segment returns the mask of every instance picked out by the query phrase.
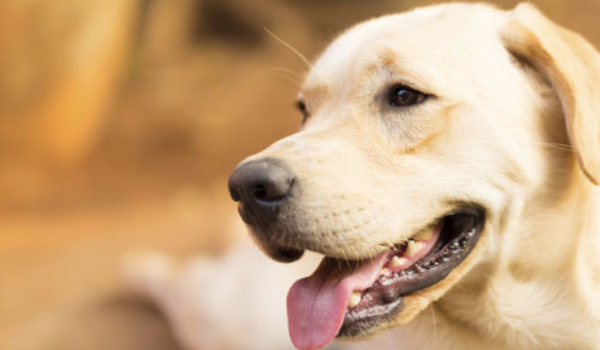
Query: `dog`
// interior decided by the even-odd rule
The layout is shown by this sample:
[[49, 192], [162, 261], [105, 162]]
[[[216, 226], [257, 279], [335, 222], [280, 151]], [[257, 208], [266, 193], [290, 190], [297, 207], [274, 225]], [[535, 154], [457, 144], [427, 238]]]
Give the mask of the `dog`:
[[[300, 350], [321, 349], [336, 339], [357, 340], [371, 338], [385, 330], [397, 329], [384, 336], [390, 349], [600, 349], [600, 191], [600, 98], [600, 55], [586, 40], [552, 22], [527, 2], [507, 12], [484, 4], [453, 3], [433, 6], [370, 20], [347, 30], [329, 46], [311, 68], [299, 93], [298, 106], [303, 115], [302, 129], [241, 162], [229, 178], [229, 190], [256, 245], [273, 260], [291, 263], [307, 252], [323, 255], [313, 274], [294, 283], [287, 294], [287, 317], [292, 344]], [[235, 305], [251, 305], [287, 282], [286, 278], [268, 277], [270, 267], [243, 270], [255, 276], [228, 300], [239, 299]], [[173, 293], [160, 299], [177, 329], [200, 327], [173, 310], [186, 308]], [[238, 323], [224, 312], [213, 312], [214, 322]], [[226, 258], [208, 270], [215, 271], [233, 258]], [[261, 307], [257, 306], [255, 320], [261, 320]]]

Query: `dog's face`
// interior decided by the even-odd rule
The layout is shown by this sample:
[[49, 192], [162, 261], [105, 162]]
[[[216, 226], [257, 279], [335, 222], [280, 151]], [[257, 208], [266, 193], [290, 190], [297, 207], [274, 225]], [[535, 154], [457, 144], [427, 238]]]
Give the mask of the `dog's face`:
[[486, 6], [459, 4], [433, 7], [409, 13], [380, 18], [355, 26], [333, 42], [311, 69], [299, 94], [299, 106], [305, 116], [300, 132], [283, 139], [243, 162], [229, 180], [233, 198], [240, 201], [240, 212], [262, 249], [278, 261], [298, 260], [304, 250], [312, 250], [327, 256], [313, 276], [295, 283], [287, 299], [292, 339], [300, 349], [320, 348], [334, 337], [361, 337], [398, 324], [404, 324], [462, 280], [484, 281], [484, 269], [502, 260], [501, 242], [514, 241], [523, 207], [546, 186], [560, 186], [547, 180], [560, 169], [568, 174], [575, 167], [571, 154], [549, 150], [544, 143], [569, 144], [563, 113], [558, 98], [547, 77], [520, 55], [513, 55], [501, 33], [509, 20], [509, 14]]

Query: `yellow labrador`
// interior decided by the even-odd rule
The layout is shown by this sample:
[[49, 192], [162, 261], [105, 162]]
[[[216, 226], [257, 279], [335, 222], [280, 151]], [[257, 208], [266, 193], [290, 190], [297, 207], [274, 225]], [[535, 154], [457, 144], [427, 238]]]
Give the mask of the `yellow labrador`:
[[600, 274], [598, 254], [598, 190], [593, 187], [600, 179], [600, 57], [594, 48], [580, 37], [553, 24], [530, 5], [522, 5], [507, 13], [485, 5], [450, 4], [379, 18], [355, 26], [334, 41], [313, 66], [300, 92], [299, 105], [305, 116], [302, 130], [244, 161], [230, 177], [230, 191], [260, 248], [277, 261], [295, 261], [308, 249], [326, 256], [314, 274], [293, 284], [286, 299], [291, 339], [298, 349], [319, 349], [336, 338], [363, 338], [421, 317], [427, 321], [412, 336], [427, 339], [425, 348], [587, 349], [600, 347]]
[[[600, 265], [599, 228], [600, 130], [600, 55], [585, 39], [552, 23], [527, 3], [509, 12], [478, 4], [446, 4], [379, 18], [355, 26], [335, 40], [312, 67], [301, 90], [298, 104], [305, 117], [300, 131], [242, 162], [229, 179], [230, 192], [259, 247], [274, 260], [292, 262], [308, 250], [325, 256], [313, 275], [293, 284], [286, 297], [290, 336], [297, 349], [320, 349], [336, 338], [361, 339], [400, 325], [390, 344], [407, 349], [600, 349]], [[268, 270], [250, 272], [262, 282], [248, 283], [239, 303], [252, 306], [261, 293], [249, 294], [248, 290], [267, 291]], [[195, 329], [189, 318], [178, 317], [174, 305], [183, 303], [172, 294], [169, 314], [178, 328]], [[233, 325], [242, 321], [214, 312], [215, 317]]]

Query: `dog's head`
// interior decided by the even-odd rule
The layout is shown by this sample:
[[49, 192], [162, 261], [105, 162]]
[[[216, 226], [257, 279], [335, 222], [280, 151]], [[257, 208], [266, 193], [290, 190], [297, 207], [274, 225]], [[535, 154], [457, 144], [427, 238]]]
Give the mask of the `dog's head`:
[[351, 28], [329, 46], [307, 75], [297, 103], [304, 115], [301, 131], [283, 139], [241, 163], [230, 178], [230, 191], [260, 248], [278, 261], [295, 261], [308, 249], [326, 256], [314, 275], [294, 284], [287, 299], [292, 339], [299, 349], [321, 348], [336, 336], [360, 337], [409, 321], [459, 282], [467, 280], [485, 281], [488, 272], [509, 254], [500, 248], [515, 240], [523, 214], [533, 202], [557, 197], [584, 174], [595, 184], [600, 180], [599, 121], [600, 99], [593, 98], [593, 91], [599, 91], [600, 60], [595, 50], [578, 36], [556, 26], [527, 4], [507, 13], [484, 5], [457, 4], [437, 6], [372, 20]]

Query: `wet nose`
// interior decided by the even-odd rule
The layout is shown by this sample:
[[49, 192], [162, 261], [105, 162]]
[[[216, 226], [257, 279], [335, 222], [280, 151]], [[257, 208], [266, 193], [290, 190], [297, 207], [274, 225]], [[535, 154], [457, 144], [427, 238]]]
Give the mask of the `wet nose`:
[[294, 176], [282, 162], [271, 158], [261, 160], [253, 161], [241, 165], [236, 168], [230, 177], [228, 184], [231, 197], [235, 202], [240, 201], [243, 207], [249, 209], [253, 215], [257, 215], [262, 219], [268, 219], [266, 216], [274, 214], [274, 209], [282, 205], [288, 198], [294, 182]]

